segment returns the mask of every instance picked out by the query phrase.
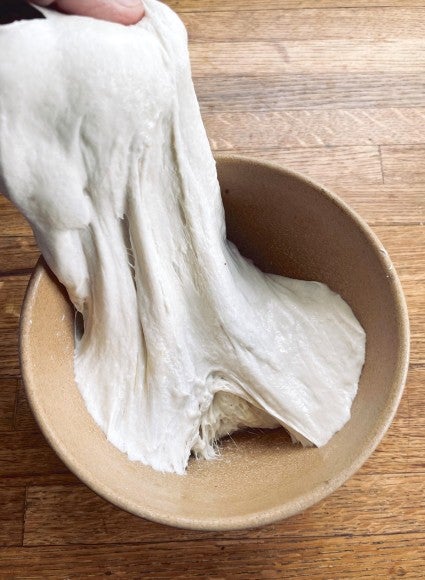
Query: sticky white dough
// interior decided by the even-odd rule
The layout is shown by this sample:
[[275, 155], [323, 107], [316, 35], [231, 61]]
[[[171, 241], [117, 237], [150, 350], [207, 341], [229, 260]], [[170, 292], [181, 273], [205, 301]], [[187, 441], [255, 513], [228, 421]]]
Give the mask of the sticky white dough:
[[216, 440], [244, 426], [285, 427], [298, 442], [322, 446], [347, 422], [364, 360], [365, 335], [347, 303], [321, 283], [298, 281], [259, 272], [226, 238], [223, 210], [215, 167], [192, 85], [185, 28], [171, 9], [155, 0], [145, 0], [146, 16], [139, 24], [128, 27], [89, 18], [62, 15], [46, 10], [47, 20], [23, 21], [0, 27], [0, 187], [29, 219], [47, 263], [67, 289], [76, 308], [84, 314], [85, 331], [75, 350], [75, 377], [88, 410], [110, 441], [131, 458], [159, 470], [184, 473], [191, 453], [210, 459], [216, 455]]

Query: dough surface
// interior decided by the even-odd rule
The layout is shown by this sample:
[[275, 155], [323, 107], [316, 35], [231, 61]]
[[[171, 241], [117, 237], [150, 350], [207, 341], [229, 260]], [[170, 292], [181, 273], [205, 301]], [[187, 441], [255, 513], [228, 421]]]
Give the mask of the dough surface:
[[154, 0], [145, 0], [146, 16], [139, 24], [128, 27], [88, 18], [62, 15], [46, 10], [47, 19], [13, 23], [0, 28], [0, 187], [29, 219], [42, 253], [84, 318], [85, 331], [75, 348], [75, 378], [88, 410], [110, 441], [130, 457], [160, 470], [184, 473], [191, 452], [206, 459], [215, 456], [217, 439], [243, 426], [284, 427], [301, 443], [322, 446], [348, 421], [365, 355], [365, 334], [346, 302], [321, 283], [299, 281], [259, 272], [226, 238], [223, 209], [214, 163], [192, 85], [185, 27], [168, 7]]

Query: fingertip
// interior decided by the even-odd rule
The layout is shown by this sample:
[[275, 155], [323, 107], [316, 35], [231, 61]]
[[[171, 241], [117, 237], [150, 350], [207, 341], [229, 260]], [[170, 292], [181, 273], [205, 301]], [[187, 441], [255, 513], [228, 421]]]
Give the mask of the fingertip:
[[56, 0], [55, 6], [66, 13], [75, 15], [92, 17], [118, 23], [125, 25], [130, 25], [135, 24], [141, 20], [146, 12], [142, 0], [91, 0], [91, 3], [84, 0]]
[[126, 25], [130, 25], [135, 24], [141, 20], [145, 16], [145, 11], [144, 6], [142, 2], [133, 3], [127, 2], [118, 2], [122, 5], [122, 9], [119, 10], [116, 15], [116, 22]]

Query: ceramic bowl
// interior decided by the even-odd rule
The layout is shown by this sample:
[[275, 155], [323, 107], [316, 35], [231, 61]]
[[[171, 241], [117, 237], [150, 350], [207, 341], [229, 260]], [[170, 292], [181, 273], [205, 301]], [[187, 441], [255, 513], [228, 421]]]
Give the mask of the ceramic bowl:
[[110, 444], [87, 412], [73, 378], [74, 312], [64, 290], [42, 262], [38, 264], [27, 290], [21, 322], [21, 357], [24, 382], [33, 412], [47, 440], [71, 471], [99, 495], [127, 511], [150, 520], [184, 528], [211, 530], [241, 529], [267, 524], [300, 512], [334, 491], [363, 464], [383, 437], [397, 409], [404, 385], [408, 361], [408, 319], [404, 297], [394, 268], [382, 245], [363, 220], [334, 195], [305, 177], [276, 165], [239, 157], [218, 158], [218, 171], [226, 213], [228, 236], [239, 248], [242, 254], [252, 259], [262, 270], [301, 279], [322, 281], [339, 294], [349, 303], [367, 333], [367, 355], [350, 421], [324, 448], [305, 448], [291, 444], [284, 430], [240, 433], [221, 443], [221, 457], [213, 461], [190, 461], [187, 475], [163, 474], [139, 463], [129, 461], [126, 456]]

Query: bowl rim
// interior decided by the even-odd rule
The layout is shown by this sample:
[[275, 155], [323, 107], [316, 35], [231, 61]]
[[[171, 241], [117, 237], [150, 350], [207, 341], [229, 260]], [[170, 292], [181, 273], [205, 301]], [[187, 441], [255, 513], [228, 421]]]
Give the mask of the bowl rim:
[[29, 332], [31, 309], [41, 278], [48, 269], [42, 256], [38, 261], [29, 281], [24, 298], [21, 313], [19, 336], [19, 352], [23, 383], [33, 413], [37, 423], [48, 443], [67, 467], [96, 494], [127, 512], [154, 522], [184, 529], [210, 531], [227, 531], [259, 527], [285, 519], [301, 512], [328, 496], [352, 476], [370, 456], [384, 437], [396, 413], [405, 385], [409, 363], [410, 341], [409, 321], [406, 301], [399, 278], [388, 254], [376, 235], [364, 219], [357, 214], [351, 207], [326, 187], [304, 175], [277, 163], [242, 155], [221, 154], [214, 157], [222, 165], [235, 162], [245, 165], [260, 166], [265, 169], [294, 178], [310, 186], [343, 211], [363, 234], [373, 248], [382, 267], [391, 274], [388, 279], [396, 310], [399, 344], [398, 356], [392, 390], [388, 394], [388, 400], [364, 443], [349, 466], [330, 479], [303, 496], [265, 510], [241, 516], [232, 516], [228, 518], [211, 518], [201, 519], [173, 516], [141, 506], [119, 495], [93, 476], [90, 470], [81, 466], [77, 458], [69, 454], [58, 438], [55, 431], [44, 421], [37, 400], [37, 387], [30, 372], [29, 347]]

